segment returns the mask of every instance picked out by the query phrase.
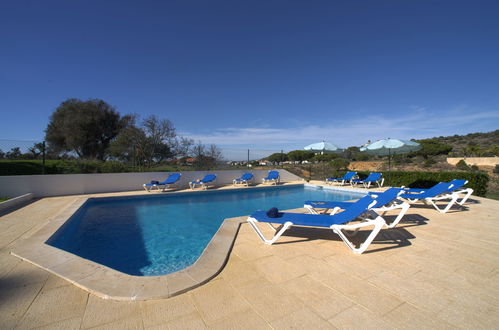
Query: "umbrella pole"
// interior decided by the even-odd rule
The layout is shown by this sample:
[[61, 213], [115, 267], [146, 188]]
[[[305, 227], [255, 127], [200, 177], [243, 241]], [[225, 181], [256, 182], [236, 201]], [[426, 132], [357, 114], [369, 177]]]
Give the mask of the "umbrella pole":
[[390, 175], [391, 171], [391, 150], [389, 147], [388, 151], [389, 149], [389, 169], [388, 176], [388, 180], [390, 183], [391, 173]]

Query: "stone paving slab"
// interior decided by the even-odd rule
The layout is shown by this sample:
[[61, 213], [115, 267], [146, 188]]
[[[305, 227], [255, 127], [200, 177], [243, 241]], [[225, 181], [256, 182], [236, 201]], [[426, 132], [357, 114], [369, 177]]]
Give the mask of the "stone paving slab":
[[10, 255], [10, 250], [36, 234], [42, 224], [52, 221], [81, 196], [44, 198], [0, 218], [0, 328], [91, 329], [166, 329], [245, 328], [250, 329], [313, 328], [346, 329], [358, 328], [395, 329], [430, 328], [493, 329], [499, 324], [499, 202], [473, 196], [466, 209], [455, 208], [450, 214], [441, 214], [429, 207], [411, 207], [406, 218], [395, 229], [382, 230], [365, 254], [354, 256], [331, 231], [295, 229], [283, 237], [282, 243], [271, 246], [263, 245], [248, 224], [242, 223], [227, 263], [219, 274], [200, 287], [171, 298], [137, 302], [124, 302], [102, 299], [38, 267]]

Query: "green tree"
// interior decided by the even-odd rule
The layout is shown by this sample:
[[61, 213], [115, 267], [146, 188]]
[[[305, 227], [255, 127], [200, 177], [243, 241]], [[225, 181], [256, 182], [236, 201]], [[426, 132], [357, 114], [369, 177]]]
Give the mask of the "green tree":
[[117, 111], [111, 106], [102, 100], [96, 99], [92, 99], [85, 101], [73, 98], [65, 101], [59, 106], [51, 116], [46, 131], [46, 139], [52, 151], [60, 152], [75, 152], [80, 158], [104, 160], [107, 154], [107, 150], [112, 140], [116, 138], [122, 126], [123, 119]]
[[337, 158], [340, 157], [338, 154], [331, 153], [328, 153], [324, 154], [318, 154], [311, 158], [312, 161], [323, 162], [327, 162]]
[[22, 155], [22, 154], [19, 147], [13, 147], [15, 148], [11, 148], [11, 150], [6, 153], [5, 157], [8, 159], [20, 159]]
[[38, 143], [35, 143], [32, 147], [28, 148], [28, 150], [30, 153], [30, 158], [34, 159], [38, 159], [42, 154], [44, 151], [44, 146], [42, 142]]
[[201, 170], [212, 169], [223, 159], [221, 150], [217, 146], [213, 144], [209, 146], [203, 145], [200, 140], [192, 149], [192, 155], [194, 159], [194, 165], [196, 169]]
[[116, 138], [110, 145], [110, 154], [115, 158], [124, 161], [131, 162], [135, 165], [148, 167], [153, 166], [165, 160], [174, 158], [178, 156], [183, 157], [187, 157], [193, 142], [190, 138], [177, 137], [175, 128], [172, 122], [166, 119], [160, 119], [155, 116], [150, 116], [143, 120], [140, 125], [137, 125], [137, 116], [129, 116]]
[[287, 156], [290, 161], [302, 161], [312, 159], [310, 158], [314, 157], [314, 153], [309, 151], [299, 150], [295, 150], [287, 153]]
[[287, 154], [281, 153], [274, 153], [267, 157], [267, 159], [271, 162], [278, 163], [289, 160], [288, 159]]
[[0, 150], [0, 159], [1, 159], [5, 158], [5, 154], [1, 148]]
[[421, 146], [421, 149], [415, 152], [410, 153], [409, 156], [423, 156], [423, 158], [427, 159], [431, 156], [442, 155], [448, 155], [452, 151], [453, 147], [449, 145], [442, 143], [437, 142], [431, 139], [427, 139], [423, 140], [419, 140], [418, 142]]

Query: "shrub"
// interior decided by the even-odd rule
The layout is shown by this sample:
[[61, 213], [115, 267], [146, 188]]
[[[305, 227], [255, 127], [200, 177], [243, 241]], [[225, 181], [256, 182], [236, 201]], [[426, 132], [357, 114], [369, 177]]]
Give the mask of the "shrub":
[[117, 161], [107, 161], [103, 163], [102, 163], [100, 167], [100, 172], [103, 173], [117, 173], [128, 172], [128, 168], [122, 163]]
[[325, 162], [330, 161], [336, 159], [338, 159], [339, 156], [337, 154], [329, 153], [327, 154], [318, 154], [309, 159], [312, 161], [323, 162]]
[[341, 169], [346, 169], [350, 163], [346, 160], [341, 158], [337, 158], [337, 159], [332, 160], [329, 164], [332, 168], [340, 170]]
[[437, 163], [434, 159], [428, 158], [430, 159], [425, 160], [422, 166], [426, 168], [430, 167], [435, 164]]
[[499, 165], [496, 165], [493, 171], [493, 173], [499, 174]]
[[[385, 178], [385, 185], [398, 187], [403, 186], [414, 188], [429, 188], [440, 182], [448, 182], [454, 179], [463, 179], [469, 181], [466, 187], [471, 187], [474, 191], [474, 195], [479, 196], [485, 196], [489, 180], [489, 176], [482, 172], [416, 172], [392, 171], [391, 173], [382, 173]], [[363, 175], [367, 175], [367, 172], [362, 172]]]
[[456, 168], [460, 170], [466, 171], [470, 171], [470, 167], [468, 166], [464, 160], [460, 160], [456, 165]]

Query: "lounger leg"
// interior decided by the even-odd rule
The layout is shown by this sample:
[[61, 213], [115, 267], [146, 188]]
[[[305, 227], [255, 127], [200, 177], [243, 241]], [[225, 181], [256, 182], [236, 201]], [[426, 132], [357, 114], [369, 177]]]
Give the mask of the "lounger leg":
[[466, 191], [466, 194], [461, 201], [457, 202], [459, 205], [463, 205], [471, 195], [473, 193], [473, 189], [469, 188], [468, 188], [463, 191], [463, 192]]
[[256, 219], [252, 218], [248, 218], [247, 222], [248, 222], [255, 231], [262, 241], [263, 242], [268, 245], [271, 245], [277, 241], [281, 236], [292, 224], [291, 222], [286, 222], [278, 232], [274, 235], [272, 239], [266, 239], [265, 237], [258, 227], [256, 223], [258, 222]]
[[444, 209], [441, 209], [436, 205], [435, 200], [439, 200], [446, 199], [449, 197], [438, 198], [426, 199], [431, 205], [441, 213], [446, 213], [452, 206], [452, 205], [456, 203], [459, 196], [457, 194], [453, 193], [450, 198], [452, 198]]
[[316, 211], [312, 206], [308, 205], [304, 205], [304, 208], [307, 209], [310, 214], [318, 214], [320, 213]]
[[393, 228], [401, 221], [405, 214], [408, 210], [410, 208], [410, 204], [406, 202], [403, 202], [400, 206], [402, 209], [399, 214], [396, 218], [390, 225], [386, 225], [387, 228]]
[[340, 207], [336, 207], [331, 211], [330, 215], [334, 215], [335, 214], [340, 210], [342, 209]]
[[144, 183], [143, 188], [148, 192], [150, 191], [148, 190], [146, 185]]
[[[376, 219], [352, 225], [332, 225], [331, 228], [336, 234], [338, 234], [343, 241], [354, 253], [358, 254], [362, 254], [369, 246], [382, 228], [386, 223], [382, 217], [378, 216]], [[352, 230], [359, 229], [363, 227], [372, 226], [370, 225], [374, 225], [372, 231], [364, 242], [357, 249], [355, 246], [345, 235], [342, 230]]]

